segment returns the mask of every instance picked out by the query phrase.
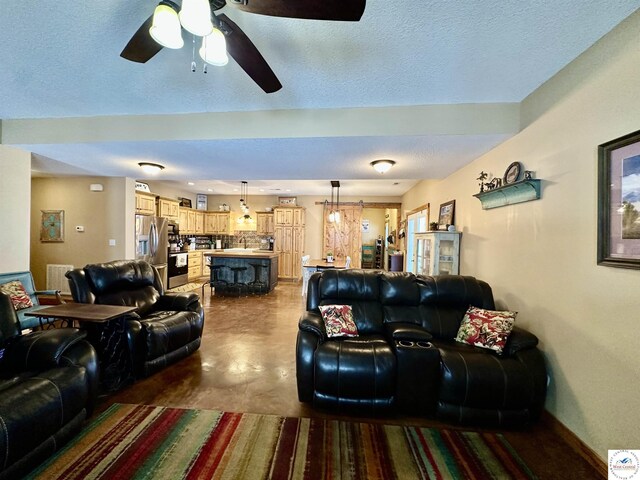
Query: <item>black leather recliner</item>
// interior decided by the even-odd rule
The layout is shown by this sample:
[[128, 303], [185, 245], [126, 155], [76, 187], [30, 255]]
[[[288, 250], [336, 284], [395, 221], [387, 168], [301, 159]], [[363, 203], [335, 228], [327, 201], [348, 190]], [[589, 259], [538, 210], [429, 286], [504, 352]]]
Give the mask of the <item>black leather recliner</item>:
[[160, 370], [166, 366], [189, 355], [199, 348], [204, 324], [204, 312], [198, 295], [194, 293], [165, 293], [163, 284], [156, 268], [144, 261], [126, 260], [99, 264], [90, 264], [81, 269], [74, 269], [66, 274], [70, 285], [73, 298], [76, 302], [114, 305], [135, 306], [137, 310], [127, 317], [126, 333], [136, 377], [146, 377]]
[[0, 348], [2, 352], [0, 363], [0, 478], [19, 478], [38, 465], [62, 446], [80, 430], [84, 421], [92, 412], [98, 387], [98, 362], [95, 350], [85, 339], [85, 332], [75, 328], [64, 328], [21, 334], [18, 319], [10, 299], [6, 294], [0, 294]]
[[[299, 399], [320, 406], [342, 407], [352, 405], [369, 408], [369, 413], [381, 406], [398, 408], [407, 412], [428, 415], [434, 414], [441, 419], [460, 423], [506, 426], [523, 426], [538, 418], [544, 405], [547, 375], [543, 356], [536, 347], [538, 340], [533, 334], [515, 326], [501, 356], [490, 350], [459, 343], [454, 340], [463, 317], [469, 305], [489, 309], [495, 309], [491, 288], [487, 283], [468, 276], [453, 275], [428, 277], [401, 272], [393, 273], [362, 270], [329, 270], [313, 275], [309, 282], [306, 313], [300, 318], [297, 345], [297, 378]], [[354, 317], [360, 334], [358, 338], [334, 339], [327, 338], [318, 306], [328, 304], [352, 304]]]

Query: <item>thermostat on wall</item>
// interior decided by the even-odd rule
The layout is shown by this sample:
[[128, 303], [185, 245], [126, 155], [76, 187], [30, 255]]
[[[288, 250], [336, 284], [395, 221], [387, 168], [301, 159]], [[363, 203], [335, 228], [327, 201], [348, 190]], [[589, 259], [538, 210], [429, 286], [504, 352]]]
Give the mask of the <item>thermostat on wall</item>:
[[90, 184], [90, 191], [99, 192], [103, 191], [103, 185], [98, 183], [94, 184]]

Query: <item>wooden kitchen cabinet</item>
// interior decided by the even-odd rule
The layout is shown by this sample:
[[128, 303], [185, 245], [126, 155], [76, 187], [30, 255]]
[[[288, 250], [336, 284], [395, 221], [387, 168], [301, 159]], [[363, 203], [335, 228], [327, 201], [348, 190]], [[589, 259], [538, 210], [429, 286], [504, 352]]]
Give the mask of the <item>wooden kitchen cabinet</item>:
[[206, 212], [204, 220], [204, 234], [230, 234], [230, 218], [231, 212]]
[[274, 231], [274, 250], [280, 254], [279, 261], [279, 278], [285, 279], [296, 280], [300, 278], [301, 274], [301, 258], [304, 254], [305, 220], [305, 209], [302, 207], [276, 207], [274, 210], [274, 218], [275, 222]]
[[293, 226], [293, 209], [289, 207], [278, 207], [274, 210], [275, 220], [275, 225], [289, 226]]
[[153, 194], [144, 192], [136, 191], [135, 194], [135, 202], [136, 214], [144, 215], [148, 215], [152, 216], [156, 214], [156, 198]]
[[201, 235], [204, 234], [204, 219], [205, 215], [203, 211], [195, 211], [195, 234]]
[[196, 231], [196, 212], [192, 209], [188, 209], [187, 214], [187, 234], [194, 234]]
[[189, 209], [183, 207], [179, 207], [179, 222], [178, 220], [180, 234], [185, 234], [190, 233], [187, 231], [188, 227], [188, 213]]
[[158, 197], [157, 202], [157, 214], [158, 216], [167, 218], [175, 221], [179, 221], [179, 203], [177, 200], [167, 199], [169, 198]]
[[188, 269], [188, 280], [191, 281], [197, 279], [202, 276], [202, 271], [203, 255], [201, 251], [192, 251], [188, 253], [189, 258], [188, 261], [189, 268]]
[[293, 210], [293, 225], [297, 227], [304, 226], [305, 226], [305, 209], [301, 208], [297, 208]]
[[274, 212], [256, 212], [256, 218], [257, 216], [256, 225], [256, 233], [259, 235], [274, 235]]

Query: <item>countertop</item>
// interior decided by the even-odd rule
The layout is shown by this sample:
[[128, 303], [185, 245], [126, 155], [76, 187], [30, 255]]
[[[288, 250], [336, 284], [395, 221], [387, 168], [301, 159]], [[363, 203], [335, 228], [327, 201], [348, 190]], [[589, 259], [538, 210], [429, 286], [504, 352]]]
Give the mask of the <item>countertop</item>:
[[202, 250], [205, 256], [209, 256], [219, 258], [257, 258], [270, 259], [279, 257], [279, 253], [273, 251], [267, 250], [261, 250], [247, 249], [245, 250], [238, 250], [232, 251], [226, 250]]

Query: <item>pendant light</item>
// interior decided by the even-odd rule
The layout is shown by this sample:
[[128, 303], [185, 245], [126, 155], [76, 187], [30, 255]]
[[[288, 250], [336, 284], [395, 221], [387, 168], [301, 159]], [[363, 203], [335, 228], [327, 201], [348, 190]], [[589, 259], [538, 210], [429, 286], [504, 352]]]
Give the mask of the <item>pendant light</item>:
[[179, 49], [183, 47], [184, 43], [182, 36], [180, 21], [178, 15], [178, 7], [173, 1], [161, 1], [155, 9], [152, 22], [149, 33], [156, 42], [165, 47], [173, 49]]
[[[328, 221], [332, 223], [340, 223], [339, 201], [339, 197], [340, 181], [331, 181], [331, 208], [328, 217]], [[334, 206], [334, 188], [337, 192], [337, 199], [335, 207]]]
[[207, 36], [213, 31], [214, 27], [211, 18], [211, 8], [208, 0], [183, 0], [181, 9], [179, 15], [180, 22], [187, 31], [198, 36]]
[[254, 220], [252, 218], [249, 213], [248, 198], [248, 182], [242, 180], [241, 184], [240, 203], [240, 207], [242, 215], [237, 218], [237, 223], [242, 224], [252, 224]]

